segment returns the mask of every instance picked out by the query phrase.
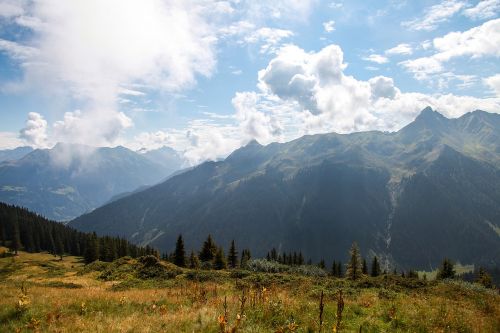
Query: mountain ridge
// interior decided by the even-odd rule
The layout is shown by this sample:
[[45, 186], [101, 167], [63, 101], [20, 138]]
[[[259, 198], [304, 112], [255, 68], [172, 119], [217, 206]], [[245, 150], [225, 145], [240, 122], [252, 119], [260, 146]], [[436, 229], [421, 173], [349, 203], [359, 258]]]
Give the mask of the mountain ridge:
[[[431, 109], [424, 109], [417, 119], [397, 132], [363, 132], [343, 135], [332, 133], [307, 136], [285, 143], [274, 143], [264, 146], [253, 142], [235, 151], [222, 161], [208, 162], [148, 189], [99, 208], [72, 221], [71, 225], [82, 230], [121, 235], [139, 244], [151, 244], [167, 252], [172, 249], [178, 234], [183, 233], [188, 249], [196, 249], [207, 234], [215, 235], [224, 244], [235, 238], [242, 247], [258, 249], [264, 254], [273, 246], [284, 251], [300, 250], [317, 261], [326, 255], [334, 258], [353, 241], [358, 241], [363, 251], [383, 258], [387, 264], [403, 267], [426, 267], [430, 264], [435, 266], [445, 256], [480, 264], [499, 265], [500, 258], [500, 237], [482, 220], [487, 220], [495, 226], [500, 226], [500, 214], [496, 202], [500, 202], [500, 193], [483, 186], [486, 182], [477, 170], [492, 177], [492, 185], [500, 187], [500, 180], [496, 176], [500, 167], [500, 157], [496, 150], [500, 144], [495, 138], [500, 134], [500, 116], [475, 112], [450, 120]], [[418, 219], [430, 219], [434, 224], [441, 215], [444, 219], [441, 239], [435, 240], [439, 251], [418, 250], [415, 246], [412, 253], [404, 250], [406, 230], [413, 230], [406, 221], [413, 221], [416, 240], [412, 244], [426, 244], [425, 221]], [[461, 250], [454, 243], [469, 225], [462, 215], [474, 220], [474, 243], [466, 246], [490, 250], [489, 255], [469, 249]], [[446, 206], [432, 206], [426, 198], [438, 197]], [[464, 126], [473, 118], [488, 118], [473, 126]], [[467, 190], [478, 200], [468, 205]], [[435, 208], [435, 214], [428, 214], [427, 204]], [[447, 187], [452, 188], [458, 195], [449, 194]], [[457, 219], [456, 226], [449, 219]], [[447, 208], [456, 205], [455, 211]]]

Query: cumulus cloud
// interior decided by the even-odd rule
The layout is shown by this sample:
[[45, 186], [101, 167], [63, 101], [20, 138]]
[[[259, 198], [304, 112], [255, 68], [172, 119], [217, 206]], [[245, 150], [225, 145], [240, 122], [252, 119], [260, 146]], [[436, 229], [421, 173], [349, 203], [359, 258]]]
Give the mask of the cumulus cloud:
[[411, 55], [413, 52], [413, 50], [410, 44], [405, 43], [401, 43], [396, 46], [385, 51], [385, 54], [390, 55]]
[[409, 71], [413, 73], [417, 79], [425, 79], [430, 74], [440, 73], [444, 68], [444, 64], [454, 58], [467, 56], [473, 58], [478, 58], [486, 56], [500, 57], [500, 19], [495, 19], [484, 23], [477, 27], [475, 27], [463, 32], [451, 32], [442, 37], [433, 39], [433, 46], [435, 53], [431, 56], [408, 60], [399, 63]]
[[143, 2], [131, 0], [79, 0], [64, 2], [49, 0], [41, 0], [28, 4], [17, 11], [13, 10], [7, 11], [5, 1], [0, 4], [0, 11], [4, 17], [9, 13], [12, 23], [33, 30], [26, 41], [17, 42], [0, 39], [0, 49], [21, 63], [27, 87], [56, 94], [65, 93], [82, 111], [64, 114], [64, 119], [54, 124], [54, 134], [57, 140], [61, 138], [82, 143], [97, 142], [103, 144], [112, 144], [121, 131], [131, 126], [132, 120], [118, 110], [120, 95], [140, 97], [145, 93], [128, 87], [138, 84], [152, 90], [174, 93], [193, 86], [198, 76], [211, 76], [216, 64], [215, 45], [217, 39], [216, 30], [208, 20], [208, 16], [215, 17], [218, 12], [225, 12], [221, 6], [213, 6], [207, 1], [168, 1], [154, 0]]
[[480, 0], [474, 7], [466, 9], [463, 12], [464, 15], [472, 19], [476, 20], [480, 20], [487, 19], [495, 17], [499, 14], [500, 10], [500, 0]]
[[330, 45], [317, 52], [307, 52], [296, 46], [289, 45], [279, 50], [275, 58], [270, 61], [267, 67], [259, 72], [258, 92], [238, 92], [232, 102], [238, 112], [243, 109], [258, 116], [253, 117], [252, 130], [246, 130], [247, 135], [271, 141], [285, 141], [307, 134], [331, 132], [345, 133], [364, 130], [397, 130], [412, 120], [425, 107], [430, 105], [450, 117], [457, 117], [469, 111], [480, 108], [492, 112], [498, 112], [500, 105], [499, 98], [482, 99], [468, 96], [444, 95], [429, 95], [418, 93], [405, 93], [400, 91], [392, 78], [381, 76], [374, 77], [366, 81], [358, 80], [344, 73], [346, 66], [343, 60], [343, 51], [336, 45]]
[[9, 18], [19, 16], [23, 14], [24, 12], [23, 5], [24, 1], [14, 0], [1, 0], [0, 3], [0, 17]]
[[335, 22], [332, 20], [326, 22], [324, 22], [323, 25], [324, 30], [326, 33], [330, 33], [334, 31], [335, 31]]
[[34, 112], [30, 112], [26, 121], [25, 126], [20, 132], [20, 138], [24, 140], [28, 145], [38, 148], [45, 148], [47, 145], [47, 121], [38, 113]]
[[419, 30], [427, 31], [431, 31], [436, 29], [440, 24], [449, 20], [453, 16], [461, 11], [466, 5], [466, 1], [449, 0], [445, 0], [437, 4], [432, 6], [426, 10], [424, 16], [416, 18], [412, 20], [402, 22], [402, 26], [406, 27], [412, 30], [421, 31]]

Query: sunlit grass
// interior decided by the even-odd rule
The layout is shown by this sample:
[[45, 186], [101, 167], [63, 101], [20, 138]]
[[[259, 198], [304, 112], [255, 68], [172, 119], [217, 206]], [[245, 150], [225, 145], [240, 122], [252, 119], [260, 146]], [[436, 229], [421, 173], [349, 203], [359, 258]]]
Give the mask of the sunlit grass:
[[[105, 281], [98, 279], [98, 272], [77, 274], [84, 267], [79, 258], [65, 257], [62, 262], [50, 255], [21, 253], [20, 257], [0, 259], [0, 271], [3, 275], [3, 283], [0, 292], [0, 332], [138, 332], [221, 332], [220, 316], [224, 316], [226, 332], [236, 327], [238, 332], [319, 332], [319, 295], [324, 292], [323, 332], [331, 332], [336, 323], [338, 292], [342, 288], [345, 305], [339, 331], [349, 332], [381, 332], [386, 331], [405, 332], [500, 332], [500, 298], [497, 293], [466, 283], [443, 283], [431, 282], [416, 288], [396, 286], [380, 278], [357, 284], [340, 279], [293, 276], [282, 274], [263, 274], [251, 273], [238, 280], [229, 272], [209, 272], [200, 283], [187, 271], [173, 279], [163, 281], [147, 280], [133, 280], [124, 288], [115, 288], [122, 281]], [[19, 310], [18, 306], [23, 285], [29, 300], [25, 309]], [[246, 300], [242, 308], [242, 297]]]

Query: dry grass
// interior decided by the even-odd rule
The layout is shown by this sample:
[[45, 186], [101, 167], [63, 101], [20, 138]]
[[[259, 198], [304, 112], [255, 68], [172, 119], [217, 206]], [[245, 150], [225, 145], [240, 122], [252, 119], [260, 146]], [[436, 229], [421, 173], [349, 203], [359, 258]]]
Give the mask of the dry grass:
[[[158, 284], [154, 280], [128, 289], [116, 291], [113, 287], [118, 281], [102, 281], [97, 278], [97, 272], [86, 274], [76, 274], [83, 268], [79, 258], [65, 257], [62, 262], [50, 255], [21, 253], [20, 257], [0, 259], [0, 277], [3, 281], [0, 291], [0, 332], [220, 332], [221, 328], [218, 318], [225, 315], [224, 298], [227, 304], [225, 328], [229, 330], [237, 325], [239, 315], [238, 332], [319, 332], [319, 295], [324, 292], [323, 332], [331, 332], [337, 321], [338, 290], [343, 289], [344, 308], [339, 332], [353, 332], [378, 332], [383, 331], [406, 332], [500, 332], [500, 295], [468, 284], [430, 282], [427, 286], [414, 289], [373, 286], [362, 288], [340, 279], [295, 277], [277, 274], [251, 274], [237, 282], [226, 272], [220, 274], [214, 279], [203, 282], [192, 281], [183, 274], [165, 284]], [[15, 308], [19, 301], [23, 284], [27, 288], [28, 306], [22, 310]], [[244, 295], [246, 300], [242, 311], [241, 300]]]

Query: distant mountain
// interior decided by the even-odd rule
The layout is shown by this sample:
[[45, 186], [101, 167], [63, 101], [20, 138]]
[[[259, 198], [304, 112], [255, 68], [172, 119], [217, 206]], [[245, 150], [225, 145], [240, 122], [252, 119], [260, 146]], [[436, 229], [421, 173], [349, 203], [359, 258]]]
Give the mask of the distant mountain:
[[18, 160], [5, 161], [0, 164], [0, 201], [26, 207], [49, 218], [61, 221], [68, 220], [91, 210], [105, 203], [114, 196], [126, 192], [133, 191], [144, 185], [152, 185], [159, 182], [181, 167], [181, 163], [176, 165], [174, 160], [166, 162], [158, 156], [158, 163], [151, 157], [147, 157], [123, 147], [107, 148], [96, 148], [80, 145], [58, 144], [51, 149], [37, 149]]
[[23, 157], [29, 153], [33, 151], [33, 148], [25, 146], [23, 147], [18, 147], [13, 149], [1, 150], [0, 151], [0, 162], [19, 159]]
[[346, 251], [353, 241], [357, 241], [366, 256], [379, 255], [388, 267], [432, 269], [446, 256], [465, 264], [500, 265], [500, 115], [477, 111], [466, 114], [457, 119], [449, 119], [427, 107], [412, 123], [395, 133], [367, 132], [342, 135], [328, 134], [306, 136], [287, 143], [262, 146], [254, 141], [234, 152], [223, 161], [205, 163], [154, 186], [111, 203], [70, 222], [73, 227], [86, 231], [123, 236], [139, 244], [150, 244], [163, 250], [172, 251], [178, 234], [182, 233], [188, 249], [198, 249], [208, 233], [214, 235], [217, 241], [227, 246], [233, 238], [240, 248], [251, 248], [255, 255], [262, 256], [273, 247], [283, 251], [302, 250], [305, 256], [318, 260], [346, 259]]

